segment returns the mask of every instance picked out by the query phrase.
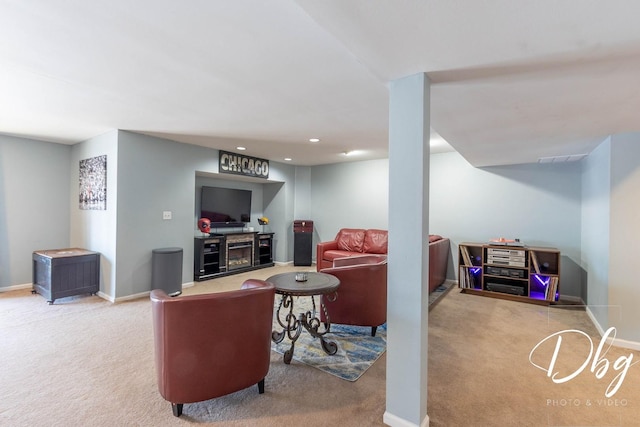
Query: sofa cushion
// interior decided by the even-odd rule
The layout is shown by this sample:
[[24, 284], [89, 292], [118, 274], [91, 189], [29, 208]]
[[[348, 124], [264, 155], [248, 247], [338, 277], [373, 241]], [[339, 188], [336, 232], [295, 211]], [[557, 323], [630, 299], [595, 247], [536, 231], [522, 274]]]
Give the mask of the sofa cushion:
[[444, 239], [443, 238], [443, 237], [439, 235], [429, 235], [429, 243], [430, 243]]
[[385, 230], [373, 229], [369, 229], [365, 231], [364, 242], [364, 253], [379, 254], [387, 254], [388, 250], [388, 232]]
[[332, 263], [334, 259], [341, 258], [357, 256], [361, 256], [363, 254], [359, 252], [354, 252], [338, 250], [329, 250], [324, 252], [324, 254], [323, 259]]
[[364, 243], [365, 231], [364, 229], [354, 229], [343, 228], [339, 232], [336, 238], [338, 249], [343, 251], [352, 252], [363, 252]]

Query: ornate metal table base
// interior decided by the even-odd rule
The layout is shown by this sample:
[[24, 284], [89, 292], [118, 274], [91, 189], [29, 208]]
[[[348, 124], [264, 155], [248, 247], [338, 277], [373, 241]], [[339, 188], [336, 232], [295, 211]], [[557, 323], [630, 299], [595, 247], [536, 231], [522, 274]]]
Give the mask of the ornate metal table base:
[[[330, 323], [328, 311], [321, 301], [320, 305], [326, 322], [321, 322], [316, 308], [315, 297], [320, 295], [337, 297], [336, 291], [341, 283], [335, 276], [319, 272], [303, 272], [303, 275], [299, 272], [280, 273], [270, 277], [266, 281], [273, 283], [276, 289], [276, 293], [282, 296], [281, 300], [275, 315], [279, 325], [283, 328], [280, 332], [273, 330], [271, 339], [276, 343], [281, 343], [286, 335], [291, 341], [291, 347], [284, 354], [284, 363], [289, 365], [292, 359], [296, 341], [302, 332], [303, 327], [310, 335], [320, 340], [322, 348], [327, 354], [332, 355], [337, 352], [337, 344], [324, 338], [324, 335], [330, 332]], [[312, 309], [298, 314], [294, 314], [294, 297], [310, 297], [312, 302]], [[325, 324], [321, 330], [321, 323]], [[284, 320], [281, 314], [283, 310]], [[300, 276], [304, 277], [300, 281]]]
[[[293, 312], [294, 306], [294, 296], [284, 294], [276, 312], [276, 317], [279, 324], [283, 329], [279, 332], [275, 331], [272, 332], [272, 340], [276, 343], [281, 343], [286, 335], [291, 341], [291, 348], [284, 353], [284, 363], [289, 365], [292, 360], [295, 344], [301, 333], [303, 327], [314, 337], [320, 339], [321, 345], [323, 349], [327, 354], [332, 355], [337, 352], [337, 343], [324, 339], [324, 335], [330, 331], [330, 320], [325, 306], [321, 303], [321, 307], [325, 315], [326, 321], [324, 326], [324, 330], [320, 330], [321, 322], [317, 315], [315, 300], [315, 296], [310, 296], [312, 303], [312, 309], [306, 312], [300, 312], [297, 318]], [[285, 317], [284, 322], [281, 316], [281, 309], [284, 308], [288, 312]]]

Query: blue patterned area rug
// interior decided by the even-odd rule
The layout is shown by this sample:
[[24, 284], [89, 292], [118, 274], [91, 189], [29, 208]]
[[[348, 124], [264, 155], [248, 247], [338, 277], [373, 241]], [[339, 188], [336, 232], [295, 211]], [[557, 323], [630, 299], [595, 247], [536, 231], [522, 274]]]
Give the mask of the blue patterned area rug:
[[[386, 351], [386, 324], [377, 328], [376, 336], [371, 338], [371, 328], [335, 324], [330, 327], [330, 332], [325, 335], [325, 339], [336, 342], [338, 349], [336, 354], [328, 355], [323, 350], [319, 339], [314, 338], [304, 329], [296, 342], [292, 360], [306, 364], [348, 381], [355, 381]], [[279, 345], [272, 342], [272, 350], [282, 354], [290, 348], [291, 341], [286, 337]]]
[[[364, 327], [335, 324], [331, 326], [331, 331], [325, 335], [325, 340], [334, 341], [338, 346], [338, 352], [333, 355], [328, 355], [323, 350], [319, 339], [314, 338], [303, 328], [300, 336], [296, 343], [293, 355], [293, 360], [316, 368], [348, 381], [356, 381], [386, 350], [386, 341], [387, 333], [386, 324], [377, 328], [376, 336], [371, 338], [371, 327]], [[429, 294], [429, 311], [456, 285], [454, 281], [448, 281]], [[309, 297], [300, 297], [295, 300], [295, 312], [310, 310], [311, 303]], [[286, 336], [280, 344], [272, 343], [272, 350], [282, 354], [290, 348], [291, 342]], [[281, 331], [282, 329], [274, 319], [274, 330]], [[274, 311], [277, 310], [280, 299], [277, 295]]]

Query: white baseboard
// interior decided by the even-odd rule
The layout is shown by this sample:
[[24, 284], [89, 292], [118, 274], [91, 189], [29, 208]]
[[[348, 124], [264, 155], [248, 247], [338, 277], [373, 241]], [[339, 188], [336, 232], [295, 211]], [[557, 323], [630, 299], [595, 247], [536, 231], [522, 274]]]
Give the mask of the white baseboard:
[[15, 291], [17, 290], [28, 289], [32, 288], [33, 284], [29, 283], [27, 284], [14, 285], [5, 287], [0, 287], [0, 293], [5, 292]]
[[[617, 338], [614, 339], [608, 338], [606, 342], [616, 347], [624, 348], [634, 350], [640, 350], [640, 342], [624, 340]], [[604, 328], [600, 324], [593, 313], [587, 304], [586, 308], [586, 312], [588, 316], [598, 331], [601, 337], [604, 336], [605, 332]]]
[[[98, 292], [97, 295], [104, 299], [113, 303], [117, 303], [121, 302], [134, 300], [142, 298], [149, 298], [151, 291], [147, 291], [139, 293], [122, 297], [114, 298], [102, 292]], [[182, 289], [194, 286], [194, 282], [189, 282], [182, 284]]]
[[561, 295], [560, 298], [560, 300], [585, 305], [584, 302], [581, 297], [568, 295]]
[[[143, 292], [123, 297], [119, 297], [114, 300], [116, 301], [111, 301], [116, 303], [120, 302], [133, 300], [143, 298], [149, 298], [151, 291], [146, 291], [144, 292]], [[194, 282], [188, 282], [183, 284], [182, 285], [182, 289], [194, 286]]]
[[113, 298], [109, 295], [108, 295], [101, 291], [98, 291], [96, 295], [103, 299], [113, 303], [115, 302], [114, 298]]
[[597, 320], [595, 316], [588, 306], [586, 306], [586, 312], [588, 316], [598, 331], [598, 332], [602, 337], [604, 334], [604, 330], [601, 326]]
[[147, 292], [143, 292], [126, 296], [122, 297], [115, 298], [114, 302], [113, 300], [112, 302], [116, 303], [144, 298], [149, 298], [150, 292], [152, 291], [145, 291]]
[[624, 340], [617, 338], [613, 339], [609, 338], [608, 337], [607, 342], [610, 342], [613, 346], [632, 350], [640, 351], [640, 343], [638, 342]]
[[[383, 417], [383, 422], [387, 425], [393, 427], [418, 427], [418, 425], [392, 414], [385, 410]], [[429, 427], [429, 419], [428, 414], [422, 422], [421, 421], [420, 427]]]

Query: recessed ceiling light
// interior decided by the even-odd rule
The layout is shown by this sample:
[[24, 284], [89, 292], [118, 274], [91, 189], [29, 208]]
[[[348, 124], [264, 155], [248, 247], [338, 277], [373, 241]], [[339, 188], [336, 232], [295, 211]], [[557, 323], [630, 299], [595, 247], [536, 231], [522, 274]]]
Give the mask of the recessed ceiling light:
[[342, 152], [342, 155], [346, 156], [350, 156], [359, 155], [363, 154], [365, 152], [362, 150], [350, 150]]
[[314, 143], [319, 142], [320, 142], [320, 139], [318, 138], [310, 138], [309, 141], [310, 142]]
[[284, 158], [285, 161], [292, 161], [292, 158], [286, 157], [288, 158]]
[[246, 150], [246, 147], [240, 146], [236, 147], [237, 149], [238, 150], [242, 151]]

